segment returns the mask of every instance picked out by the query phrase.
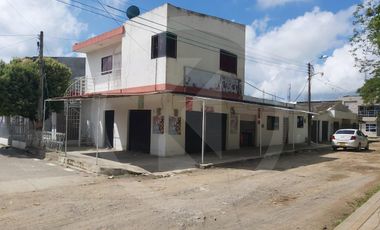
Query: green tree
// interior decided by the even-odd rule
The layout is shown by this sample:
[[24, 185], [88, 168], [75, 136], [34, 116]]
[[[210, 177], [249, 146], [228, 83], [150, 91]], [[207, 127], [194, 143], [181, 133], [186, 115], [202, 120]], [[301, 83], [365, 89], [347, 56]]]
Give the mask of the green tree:
[[[14, 59], [9, 64], [5, 64], [2, 69], [0, 63], [0, 96], [2, 100], [0, 100], [0, 115], [10, 116], [19, 115], [28, 118], [32, 120], [36, 120], [39, 100], [41, 91], [39, 86], [40, 78], [38, 61], [34, 61], [30, 59]], [[45, 98], [50, 97], [48, 98], [63, 96], [64, 93], [69, 84], [71, 73], [69, 68], [53, 59], [47, 58], [45, 60]], [[58, 106], [51, 106], [51, 110], [57, 111], [62, 108]]]
[[2, 84], [5, 91], [3, 97], [4, 101], [0, 110], [2, 115], [10, 116], [17, 115], [23, 116], [31, 119], [35, 119], [36, 113], [36, 106], [37, 108], [39, 94], [38, 89], [38, 71], [36, 63], [31, 60], [25, 59], [15, 59], [5, 66], [4, 71], [2, 78]]
[[358, 5], [356, 10], [354, 13], [354, 20], [353, 24], [354, 26], [353, 35], [351, 39], [352, 53], [355, 58], [356, 63], [361, 72], [365, 72], [370, 77], [361, 88], [358, 89], [358, 93], [363, 97], [365, 103], [376, 103], [380, 102], [380, 5], [378, 0], [368, 0]]
[[[59, 97], [63, 96], [65, 92], [69, 85], [72, 74], [70, 69], [65, 65], [51, 58], [45, 58], [45, 74], [46, 78], [45, 85], [45, 90], [44, 92], [45, 98], [52, 98]], [[63, 109], [62, 103], [51, 102], [47, 104], [47, 111], [53, 111], [58, 112]]]
[[368, 0], [363, 3], [358, 5], [354, 14], [354, 20], [353, 24], [354, 26], [353, 35], [351, 39], [352, 52], [356, 60], [358, 66], [362, 72], [367, 72], [373, 74], [375, 70], [380, 67], [380, 58], [379, 60], [380, 52], [380, 5], [378, 0]]

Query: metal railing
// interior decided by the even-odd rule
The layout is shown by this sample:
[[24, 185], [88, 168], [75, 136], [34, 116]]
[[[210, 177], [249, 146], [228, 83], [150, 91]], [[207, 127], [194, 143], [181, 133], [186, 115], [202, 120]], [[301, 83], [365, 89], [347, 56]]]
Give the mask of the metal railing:
[[58, 151], [62, 152], [65, 145], [65, 135], [66, 134], [62, 133], [47, 131], [43, 131], [42, 138], [43, 143], [45, 147], [46, 148], [51, 150]]
[[65, 93], [65, 97], [76, 96], [82, 96], [82, 95], [94, 93], [120, 89], [121, 87], [121, 69], [113, 69], [113, 70], [105, 72], [98, 73], [94, 75], [90, 76], [85, 76], [77, 78], [70, 84]]

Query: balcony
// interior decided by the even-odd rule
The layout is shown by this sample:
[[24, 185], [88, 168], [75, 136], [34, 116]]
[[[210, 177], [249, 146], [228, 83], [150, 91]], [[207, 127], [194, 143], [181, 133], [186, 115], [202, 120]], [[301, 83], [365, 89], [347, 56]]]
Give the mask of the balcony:
[[185, 67], [184, 81], [184, 85], [185, 89], [192, 90], [196, 89], [200, 94], [202, 90], [215, 92], [221, 95], [231, 95], [237, 97], [242, 97], [242, 83], [240, 79], [238, 79], [236, 75], [232, 74], [230, 76], [218, 74], [210, 72], [189, 67]]
[[112, 90], [116, 90], [121, 88], [121, 69], [113, 69], [113, 70], [101, 73], [98, 73], [92, 76], [86, 76], [75, 79], [71, 84], [66, 91], [65, 95], [66, 97], [81, 96], [94, 93], [111, 91]]

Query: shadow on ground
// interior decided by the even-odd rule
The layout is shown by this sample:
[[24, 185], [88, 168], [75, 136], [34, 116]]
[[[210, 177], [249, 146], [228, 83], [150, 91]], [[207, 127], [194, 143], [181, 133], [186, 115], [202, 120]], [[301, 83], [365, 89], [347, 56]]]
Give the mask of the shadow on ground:
[[255, 170], [269, 170], [284, 171], [295, 168], [326, 162], [337, 160], [338, 158], [323, 156], [333, 152], [329, 151], [318, 151], [315, 150], [311, 151], [307, 151], [300, 153], [292, 153], [277, 155], [272, 156], [261, 159], [248, 160], [243, 162], [239, 162], [221, 165], [219, 168], [230, 168], [234, 169]]
[[0, 155], [7, 156], [7, 157], [24, 158], [33, 158], [44, 159], [45, 157], [45, 152], [44, 150], [36, 149], [31, 149], [23, 150], [15, 148], [8, 146], [4, 146], [0, 147]]
[[0, 147], [0, 155], [7, 156], [7, 157], [24, 158], [29, 158], [32, 156], [28, 156], [25, 151], [19, 150], [11, 147], [5, 146], [7, 147]]
[[[226, 168], [233, 168], [251, 170], [267, 169], [270, 170], [285, 170], [312, 164], [335, 160], [336, 158], [322, 156], [325, 154], [331, 153], [331, 151], [326, 150], [308, 150], [297, 153], [284, 153], [280, 155], [276, 155], [260, 158], [260, 154], [255, 151], [246, 152], [242, 151], [240, 154], [236, 152], [220, 153], [206, 153], [204, 158], [206, 163], [215, 163], [215, 167]], [[111, 152], [100, 152], [98, 156], [100, 159], [104, 159], [122, 163], [131, 164], [142, 168], [150, 172], [160, 172], [193, 168], [197, 166], [201, 161], [201, 154], [190, 154], [168, 157], [159, 157], [148, 154], [119, 151], [113, 151]], [[82, 153], [85, 155], [95, 157], [97, 153]], [[258, 159], [250, 160], [245, 160], [243, 159], [248, 156], [257, 158]], [[227, 163], [235, 160], [240, 161], [235, 163]]]

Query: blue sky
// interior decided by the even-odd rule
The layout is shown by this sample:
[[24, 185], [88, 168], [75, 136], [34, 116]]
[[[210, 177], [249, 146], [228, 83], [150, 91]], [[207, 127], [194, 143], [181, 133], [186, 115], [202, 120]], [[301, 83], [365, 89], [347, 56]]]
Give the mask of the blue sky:
[[[126, 9], [131, 5], [135, 5], [141, 8], [142, 12], [152, 9], [168, 2], [168, 3], [191, 10], [235, 21], [247, 25], [251, 24], [254, 20], [266, 17], [270, 17], [271, 19], [268, 24], [269, 27], [274, 27], [282, 25], [286, 20], [298, 17], [308, 11], [311, 11], [314, 7], [318, 7], [323, 11], [337, 12], [347, 8], [360, 2], [356, 0], [336, 0], [332, 1], [326, 0], [303, 0], [291, 2], [286, 4], [272, 7], [264, 8], [261, 7], [258, 2], [250, 0], [226, 0], [220, 1], [210, 0], [206, 1], [196, 0], [191, 1], [185, 0], [168, 1], [162, 0], [111, 0], [109, 4], [117, 7], [121, 9]], [[86, 12], [79, 13], [79, 18], [89, 23], [89, 34], [93, 33], [97, 34], [117, 26], [117, 25], [114, 21]], [[96, 0], [81, 1], [99, 7]]]
[[[304, 89], [306, 79], [305, 67], [307, 62], [314, 60], [316, 72], [324, 72], [323, 76], [316, 76], [312, 83], [313, 95], [314, 99], [335, 99], [343, 95], [352, 94], [364, 83], [364, 75], [359, 73], [351, 54], [349, 40], [352, 33], [352, 14], [358, 1], [350, 0], [228, 0], [219, 1], [177, 0], [168, 2], [174, 5], [191, 10], [235, 21], [246, 25], [246, 52], [250, 57], [269, 60], [272, 64], [246, 62], [246, 80], [261, 89], [286, 99], [288, 91], [288, 86], [291, 85], [291, 99], [306, 100]], [[32, 56], [37, 55], [36, 36], [41, 29], [45, 32], [46, 55], [55, 56], [75, 56], [71, 49], [74, 42], [81, 41], [119, 26], [115, 21], [63, 4], [55, 0], [1, 0], [0, 5], [0, 34], [25, 35], [27, 36], [0, 36], [0, 59], [8, 61], [13, 57]], [[122, 9], [126, 9], [132, 4], [139, 6], [142, 12], [152, 9], [167, 2], [162, 0], [100, 0], [104, 3]], [[58, 0], [73, 4], [78, 1], [101, 9], [97, 0]], [[246, 87], [246, 94], [262, 97], [262, 93], [252, 88]], [[330, 56], [323, 61], [318, 61], [317, 57], [326, 54]], [[302, 71], [288, 70], [295, 68]]]

